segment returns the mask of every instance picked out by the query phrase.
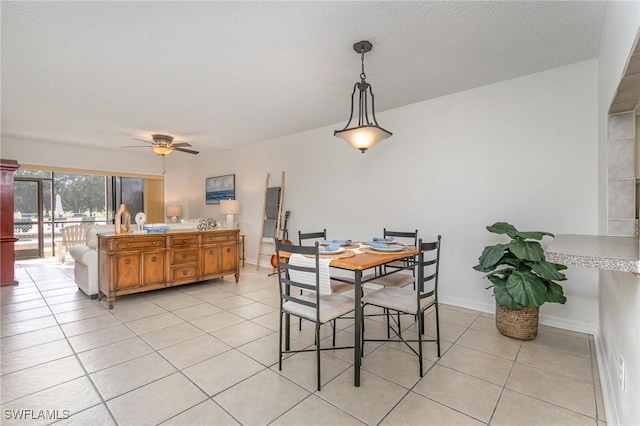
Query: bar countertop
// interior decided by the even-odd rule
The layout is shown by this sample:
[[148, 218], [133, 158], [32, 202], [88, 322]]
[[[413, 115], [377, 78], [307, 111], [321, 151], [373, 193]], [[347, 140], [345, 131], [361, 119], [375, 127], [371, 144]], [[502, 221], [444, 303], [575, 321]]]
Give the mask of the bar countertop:
[[548, 261], [567, 265], [625, 272], [640, 273], [639, 239], [635, 237], [617, 236], [575, 235], [566, 234], [556, 236], [546, 249], [546, 257]]

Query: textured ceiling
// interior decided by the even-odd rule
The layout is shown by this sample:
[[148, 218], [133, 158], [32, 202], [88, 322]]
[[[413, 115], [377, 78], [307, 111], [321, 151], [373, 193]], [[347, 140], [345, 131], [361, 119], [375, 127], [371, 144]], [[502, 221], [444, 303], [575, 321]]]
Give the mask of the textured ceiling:
[[373, 51], [365, 55], [365, 72], [375, 91], [377, 112], [496, 82], [597, 57], [606, 3], [591, 1], [366, 2], [217, 2], [117, 1], [51, 2], [1, 1], [2, 38], [2, 136], [114, 147], [135, 144], [131, 137], [148, 138], [151, 133], [168, 133], [200, 150], [237, 147], [335, 123], [345, 123], [349, 113], [349, 97], [360, 72], [360, 57], [352, 49], [352, 44], [365, 38], [373, 43]]

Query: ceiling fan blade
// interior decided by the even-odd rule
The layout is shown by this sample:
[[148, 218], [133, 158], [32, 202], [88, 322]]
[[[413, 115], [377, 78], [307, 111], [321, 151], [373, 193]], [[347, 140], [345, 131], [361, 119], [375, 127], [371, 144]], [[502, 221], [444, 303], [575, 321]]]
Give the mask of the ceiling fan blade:
[[199, 151], [190, 150], [182, 148], [175, 148], [175, 145], [172, 146], [174, 146], [174, 150], [188, 153], [193, 154], [199, 154]]
[[135, 138], [132, 139], [147, 143], [153, 145], [154, 145], [157, 143], [149, 141], [133, 137]]
[[192, 145], [186, 142], [181, 142], [177, 143], [172, 143], [171, 145], [174, 147], [188, 147], [192, 146]]

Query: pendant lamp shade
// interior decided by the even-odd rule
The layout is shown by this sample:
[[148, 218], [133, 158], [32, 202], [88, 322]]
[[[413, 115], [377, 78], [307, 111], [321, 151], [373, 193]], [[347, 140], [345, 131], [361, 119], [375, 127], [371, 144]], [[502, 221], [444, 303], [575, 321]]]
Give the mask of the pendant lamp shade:
[[349, 129], [334, 132], [334, 135], [343, 139], [349, 143], [355, 148], [364, 153], [367, 149], [371, 148], [379, 142], [390, 137], [392, 133], [376, 125], [366, 125], [364, 126], [360, 126]]
[[[343, 139], [359, 150], [363, 153], [381, 141], [390, 137], [392, 133], [378, 125], [375, 115], [374, 95], [370, 84], [366, 82], [366, 76], [364, 70], [364, 53], [369, 52], [372, 48], [372, 44], [367, 41], [361, 41], [354, 44], [353, 48], [356, 52], [361, 54], [362, 70], [360, 75], [361, 81], [355, 83], [352, 96], [350, 117], [344, 129], [334, 131], [334, 135]], [[354, 109], [356, 101], [356, 92], [358, 92], [358, 122], [355, 126], [349, 127], [354, 118]]]

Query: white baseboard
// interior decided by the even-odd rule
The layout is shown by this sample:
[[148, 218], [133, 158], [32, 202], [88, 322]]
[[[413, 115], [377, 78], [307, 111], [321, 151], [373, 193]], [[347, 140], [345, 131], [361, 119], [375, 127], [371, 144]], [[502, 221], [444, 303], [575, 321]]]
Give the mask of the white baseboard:
[[[594, 335], [597, 333], [597, 327], [595, 324], [591, 324], [550, 315], [541, 314], [539, 320], [540, 324], [563, 329]], [[495, 305], [462, 298], [446, 296], [440, 296], [439, 299], [443, 303], [475, 310], [492, 314], [495, 314]]]

